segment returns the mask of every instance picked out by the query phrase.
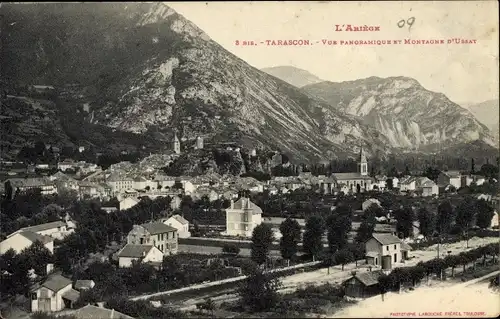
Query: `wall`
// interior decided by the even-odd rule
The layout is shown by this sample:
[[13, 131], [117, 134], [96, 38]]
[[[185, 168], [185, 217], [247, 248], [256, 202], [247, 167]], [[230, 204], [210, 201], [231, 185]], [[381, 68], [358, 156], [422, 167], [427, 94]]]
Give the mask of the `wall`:
[[161, 262], [163, 259], [164, 254], [158, 249], [154, 249], [154, 247], [145, 257], [143, 261], [144, 262]]
[[119, 260], [119, 266], [120, 268], [131, 267], [133, 259], [134, 260], [138, 260], [138, 258], [122, 257], [120, 257]]

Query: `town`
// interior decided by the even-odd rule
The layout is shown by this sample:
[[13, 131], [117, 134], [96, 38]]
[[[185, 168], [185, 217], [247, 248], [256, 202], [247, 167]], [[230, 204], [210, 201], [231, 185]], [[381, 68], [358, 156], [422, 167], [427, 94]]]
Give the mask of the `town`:
[[[2, 315], [22, 318], [50, 313], [59, 318], [86, 318], [98, 314], [104, 318], [120, 313], [123, 318], [198, 317], [220, 316], [240, 312], [244, 314], [269, 313], [301, 316], [351, 304], [356, 300], [396, 290], [415, 289], [427, 280], [467, 280], [479, 274], [487, 275], [498, 269], [498, 164], [485, 163], [476, 171], [473, 159], [471, 170], [441, 170], [430, 167], [420, 173], [392, 170], [385, 175], [375, 173], [362, 145], [355, 160], [357, 168], [351, 172], [308, 171], [301, 166], [293, 167], [280, 152], [271, 153], [265, 166], [270, 170], [267, 177], [208, 174], [193, 176], [169, 176], [167, 168], [187, 151], [175, 133], [170, 151], [150, 155], [136, 162], [122, 161], [105, 168], [91, 162], [60, 157], [58, 150], [37, 141], [28, 161], [2, 161], [3, 187], [1, 236]], [[198, 151], [213, 147], [197, 136], [192, 148]], [[240, 147], [223, 145], [227, 152], [240, 152]], [[74, 151], [75, 157], [85, 152], [85, 147]], [[46, 163], [36, 158], [48, 158], [57, 160]], [[249, 150], [251, 158], [261, 151]]]

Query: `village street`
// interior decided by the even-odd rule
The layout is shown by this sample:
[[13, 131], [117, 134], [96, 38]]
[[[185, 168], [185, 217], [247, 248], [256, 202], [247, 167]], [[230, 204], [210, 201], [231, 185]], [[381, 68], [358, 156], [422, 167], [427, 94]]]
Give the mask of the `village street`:
[[[343, 272], [341, 266], [330, 267], [330, 271], [326, 268], [308, 272], [301, 273], [281, 278], [282, 284], [281, 293], [287, 293], [292, 292], [299, 288], [303, 288], [309, 285], [321, 285], [326, 283], [339, 284], [350, 277], [353, 270], [360, 271], [369, 271], [368, 267], [363, 261], [359, 261], [357, 268], [355, 263], [345, 264]], [[440, 257], [444, 257], [449, 252], [453, 255], [492, 243], [498, 242], [498, 238], [493, 237], [481, 238], [474, 237], [469, 240], [468, 247], [466, 241], [440, 245]], [[206, 298], [211, 298], [216, 303], [233, 301], [238, 299], [238, 295], [233, 292], [226, 294], [220, 292], [203, 295], [197, 298], [189, 299], [176, 306], [184, 310], [194, 309], [196, 304], [200, 303]], [[437, 257], [437, 245], [433, 245], [422, 250], [415, 250], [410, 253], [410, 257], [415, 257], [402, 263], [398, 263], [393, 267], [405, 267], [414, 266], [421, 261], [427, 261]], [[456, 275], [461, 272], [460, 268], [455, 270]]]

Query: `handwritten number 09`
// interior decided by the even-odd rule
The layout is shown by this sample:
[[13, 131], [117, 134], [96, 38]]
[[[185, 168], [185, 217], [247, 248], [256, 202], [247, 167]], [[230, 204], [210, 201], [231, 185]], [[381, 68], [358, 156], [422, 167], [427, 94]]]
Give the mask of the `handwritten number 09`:
[[410, 30], [415, 21], [415, 19], [416, 18], [412, 17], [405, 21], [404, 19], [400, 20], [397, 24], [399, 28], [403, 28], [405, 25], [406, 23], [409, 27], [407, 28]]

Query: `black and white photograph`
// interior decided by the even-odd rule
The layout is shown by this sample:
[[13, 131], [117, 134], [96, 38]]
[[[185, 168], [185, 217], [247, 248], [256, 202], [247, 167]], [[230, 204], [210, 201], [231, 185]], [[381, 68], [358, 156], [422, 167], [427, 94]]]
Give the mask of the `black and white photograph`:
[[499, 2], [487, 1], [420, 1], [48, 2], [0, 2], [0, 319], [319, 318], [484, 318], [500, 316], [499, 63]]

